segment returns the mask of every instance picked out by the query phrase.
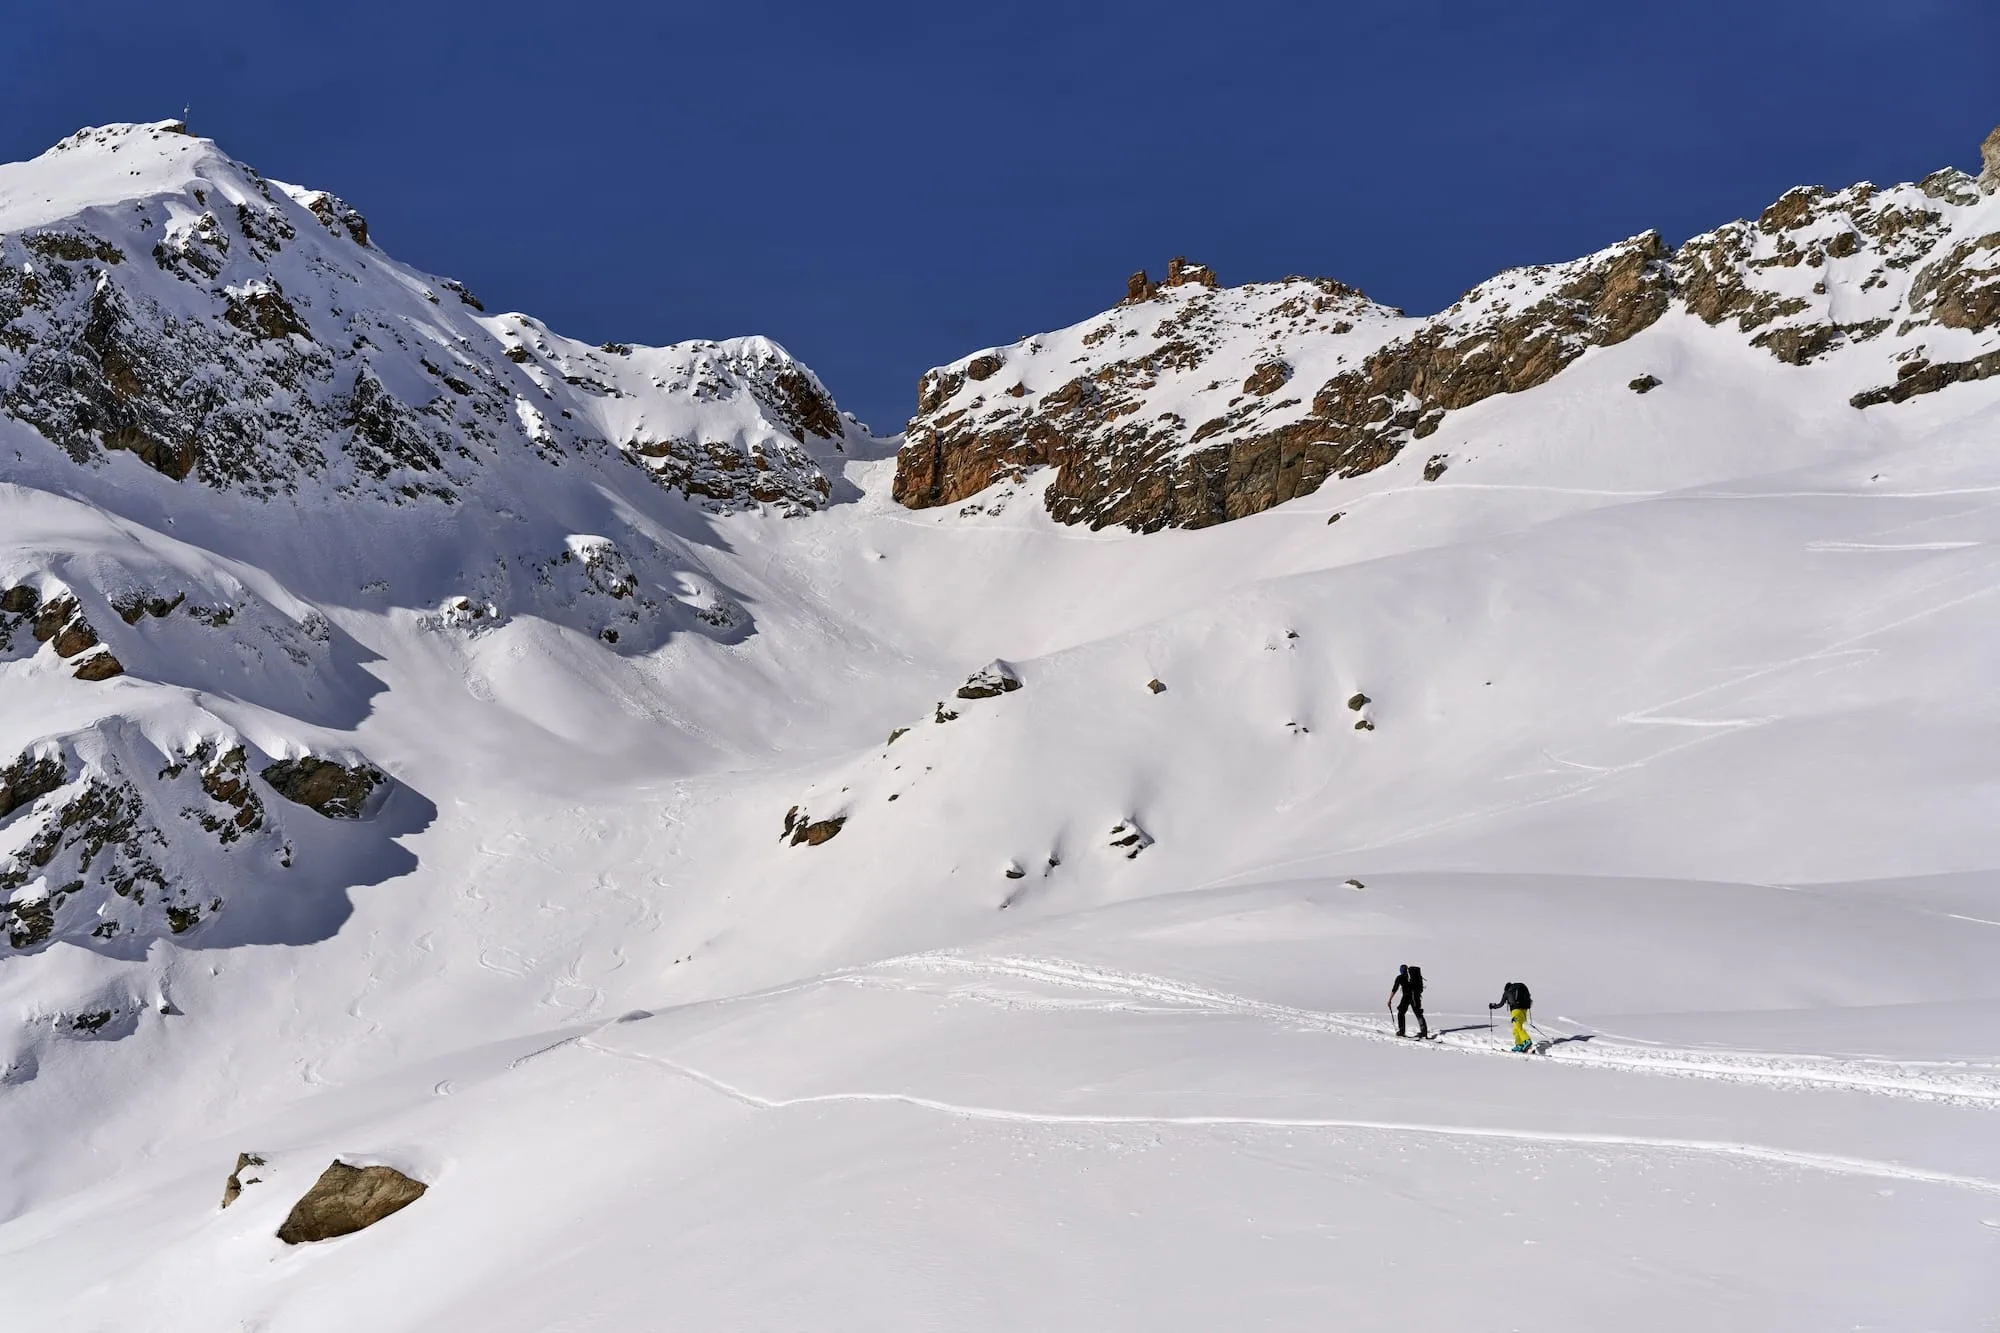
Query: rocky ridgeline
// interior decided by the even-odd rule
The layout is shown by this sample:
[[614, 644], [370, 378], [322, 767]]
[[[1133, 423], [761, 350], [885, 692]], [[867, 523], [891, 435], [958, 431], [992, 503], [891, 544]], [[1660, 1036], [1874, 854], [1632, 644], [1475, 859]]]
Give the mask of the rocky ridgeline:
[[895, 475], [894, 498], [912, 509], [963, 503], [998, 482], [1022, 480], [1032, 468], [1055, 468], [1044, 502], [1058, 521], [1148, 531], [1229, 521], [1380, 467], [1440, 429], [1452, 411], [1544, 384], [1589, 350], [1625, 342], [1677, 311], [1730, 331], [1787, 365], [1802, 366], [1865, 347], [1879, 382], [1850, 399], [1861, 410], [2000, 373], [2000, 213], [1985, 203], [2000, 185], [2000, 130], [1984, 143], [1981, 177], [1945, 169], [1912, 186], [1793, 189], [1753, 221], [1737, 221], [1671, 249], [1652, 231], [1571, 263], [1511, 270], [1481, 284], [1439, 315], [1412, 320], [1334, 281], [1297, 279], [1222, 289], [1209, 268], [1174, 259], [1163, 284], [1136, 273], [1121, 304], [1100, 318], [926, 372]]
[[[490, 316], [464, 285], [416, 273], [381, 254], [359, 212], [330, 195], [272, 183], [171, 123], [84, 130], [33, 162], [0, 169], [0, 412], [26, 423], [81, 465], [125, 453], [172, 480], [272, 497], [323, 485], [339, 495], [400, 503], [455, 503], [476, 488], [494, 459], [527, 455], [551, 470], [578, 459], [620, 459], [709, 508], [770, 504], [796, 511], [817, 507], [831, 490], [807, 444], [839, 445], [851, 427], [814, 376], [768, 340], [753, 338], [661, 348], [591, 347], [557, 336], [526, 316]], [[106, 180], [57, 217], [17, 206], [53, 181], [55, 190]]]

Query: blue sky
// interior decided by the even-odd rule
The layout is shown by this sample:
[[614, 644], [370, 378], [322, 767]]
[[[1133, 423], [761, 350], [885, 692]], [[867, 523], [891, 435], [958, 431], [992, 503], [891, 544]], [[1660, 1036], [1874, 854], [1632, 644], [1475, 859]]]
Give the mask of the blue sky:
[[770, 334], [814, 366], [846, 407], [890, 431], [912, 410], [916, 377], [930, 365], [1086, 317], [1121, 297], [1128, 272], [1186, 252], [1233, 282], [1303, 273], [1339, 277], [1388, 302], [1427, 312], [1503, 266], [1571, 257], [1653, 225], [1673, 240], [1759, 209], [1792, 183], [1905, 180], [1946, 164], [1976, 165], [1976, 143], [2000, 118], [2000, 5], [1988, 0], [1768, 0], [1632, 5], [1577, 0], [1038, 4], [791, 3], [445, 4], [21, 4], [0, 4], [0, 158], [30, 157], [81, 125], [192, 112], [193, 128], [270, 175], [339, 193], [364, 211], [383, 246], [405, 261], [467, 281], [493, 309], [522, 309], [593, 342]]

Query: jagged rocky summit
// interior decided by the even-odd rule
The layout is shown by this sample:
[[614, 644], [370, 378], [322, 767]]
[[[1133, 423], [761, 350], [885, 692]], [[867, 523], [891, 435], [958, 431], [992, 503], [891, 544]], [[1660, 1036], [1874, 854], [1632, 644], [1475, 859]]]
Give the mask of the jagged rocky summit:
[[1983, 143], [1981, 176], [1946, 168], [1912, 185], [1792, 189], [1752, 221], [1735, 221], [1672, 248], [1650, 231], [1573, 262], [1513, 269], [1480, 284], [1437, 315], [1414, 319], [1334, 280], [1299, 278], [1221, 288], [1210, 268], [1175, 258], [1162, 284], [1135, 273], [1119, 306], [1070, 328], [984, 351], [924, 374], [898, 463], [893, 496], [911, 509], [956, 504], [1043, 467], [1055, 469], [1043, 501], [1057, 521], [1143, 530], [1205, 526], [1245, 516], [1383, 466], [1445, 426], [1453, 414], [1492, 396], [1534, 390], [1593, 349], [1623, 343], [1670, 319], [1692, 320], [1762, 350], [1787, 367], [1838, 364], [1829, 389], [1862, 411], [2000, 372], [2000, 129]]

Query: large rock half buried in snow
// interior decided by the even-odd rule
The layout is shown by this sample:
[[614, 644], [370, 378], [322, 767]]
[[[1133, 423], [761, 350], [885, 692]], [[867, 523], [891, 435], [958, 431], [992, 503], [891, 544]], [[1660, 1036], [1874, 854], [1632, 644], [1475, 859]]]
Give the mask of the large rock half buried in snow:
[[409, 1205], [425, 1193], [428, 1186], [386, 1166], [355, 1167], [335, 1160], [307, 1192], [295, 1205], [276, 1234], [287, 1245], [318, 1241], [358, 1232]]

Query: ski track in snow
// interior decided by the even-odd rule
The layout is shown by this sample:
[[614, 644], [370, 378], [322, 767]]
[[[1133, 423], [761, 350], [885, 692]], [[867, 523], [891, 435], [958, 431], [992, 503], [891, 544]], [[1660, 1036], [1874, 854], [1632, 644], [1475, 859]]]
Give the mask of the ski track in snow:
[[835, 1104], [899, 1105], [960, 1119], [1005, 1124], [1063, 1127], [1234, 1128], [1294, 1130], [1340, 1130], [1535, 1144], [1647, 1149], [1753, 1161], [1832, 1174], [1953, 1187], [2000, 1195], [2000, 1181], [1865, 1159], [1773, 1148], [1749, 1143], [1342, 1118], [1215, 1115], [1160, 1115], [1078, 1112], [1037, 1112], [959, 1103], [901, 1092], [840, 1092], [787, 1097], [767, 1097], [663, 1056], [608, 1046], [584, 1037], [573, 1040], [581, 1049], [662, 1069], [756, 1110], [774, 1111]]
[[[1543, 1039], [1543, 1058], [1567, 1065], [1797, 1089], [1831, 1089], [2000, 1110], [2000, 1073], [1898, 1062], [1748, 1052], [1711, 1052], [1630, 1044], [1578, 1029]], [[894, 982], [882, 969], [1009, 978], [1121, 996], [1106, 1007], [1146, 1012], [1170, 1009], [1256, 1017], [1301, 1028], [1411, 1046], [1388, 1030], [1384, 1018], [1304, 1009], [1265, 1002], [1155, 976], [1115, 971], [1057, 959], [1016, 957], [977, 958], [948, 953], [926, 953], [890, 960], [872, 973], [856, 974], [857, 981]], [[952, 995], [1015, 1007], [1074, 1007], [1070, 1003], [954, 986]], [[1439, 1038], [1435, 1047], [1469, 1054], [1514, 1057], [1512, 1051], [1485, 1041]]]

